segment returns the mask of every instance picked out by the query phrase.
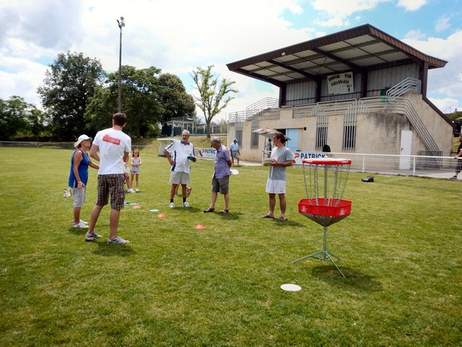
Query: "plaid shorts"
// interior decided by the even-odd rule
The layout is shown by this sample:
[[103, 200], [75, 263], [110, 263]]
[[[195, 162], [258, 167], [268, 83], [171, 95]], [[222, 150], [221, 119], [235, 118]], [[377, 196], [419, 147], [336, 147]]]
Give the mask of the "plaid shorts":
[[104, 206], [108, 204], [109, 194], [111, 197], [111, 208], [115, 210], [119, 210], [123, 208], [124, 204], [124, 199], [125, 195], [124, 186], [125, 177], [124, 174], [110, 174], [108, 175], [98, 175], [98, 195], [96, 205], [100, 206]]

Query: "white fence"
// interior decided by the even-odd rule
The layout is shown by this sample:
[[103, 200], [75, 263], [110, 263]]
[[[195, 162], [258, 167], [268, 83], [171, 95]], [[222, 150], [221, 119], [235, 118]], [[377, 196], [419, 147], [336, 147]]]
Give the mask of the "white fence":
[[355, 153], [342, 153], [333, 152], [329, 153], [325, 153], [329, 157], [343, 158], [352, 160], [352, 170], [363, 172], [391, 174], [397, 174], [417, 176], [424, 176], [448, 178], [454, 175], [457, 165], [462, 159], [458, 159], [448, 156], [434, 156], [412, 155], [373, 154]]

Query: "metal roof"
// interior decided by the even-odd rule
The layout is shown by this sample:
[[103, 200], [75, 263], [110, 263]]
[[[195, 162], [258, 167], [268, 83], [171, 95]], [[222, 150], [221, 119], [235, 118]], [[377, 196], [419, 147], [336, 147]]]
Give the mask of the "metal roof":
[[427, 55], [399, 40], [370, 25], [367, 24], [350, 29], [262, 54], [228, 64], [229, 70], [271, 83], [279, 86], [299, 80], [319, 80], [322, 76], [349, 71], [358, 72], [411, 63], [426, 64], [430, 69], [444, 67], [447, 62], [443, 60]]

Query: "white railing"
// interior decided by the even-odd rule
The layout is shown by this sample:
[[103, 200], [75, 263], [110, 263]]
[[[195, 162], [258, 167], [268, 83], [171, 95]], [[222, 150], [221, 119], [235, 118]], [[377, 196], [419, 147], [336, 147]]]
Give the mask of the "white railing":
[[387, 90], [386, 95], [392, 97], [397, 97], [402, 96], [411, 91], [419, 93], [421, 90], [421, 81], [418, 79], [410, 77], [408, 77], [403, 80], [389, 89]]
[[266, 97], [246, 107], [246, 109], [241, 111], [234, 112], [228, 113], [228, 123], [236, 123], [243, 122], [250, 117], [262, 112], [267, 109], [278, 108], [278, 99], [270, 97]]
[[[454, 157], [446, 156], [405, 155], [380, 154], [354, 153], [332, 152], [326, 154], [330, 157], [344, 158], [352, 160], [352, 164], [351, 168], [356, 171], [373, 173], [396, 174], [400, 174], [416, 176], [426, 176], [448, 178], [454, 175], [458, 162], [462, 159], [455, 159]], [[459, 177], [462, 178], [462, 173]]]

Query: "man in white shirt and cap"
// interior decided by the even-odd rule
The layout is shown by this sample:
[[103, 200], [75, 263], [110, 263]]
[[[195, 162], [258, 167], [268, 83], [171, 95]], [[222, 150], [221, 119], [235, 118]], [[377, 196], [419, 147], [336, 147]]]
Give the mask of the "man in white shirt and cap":
[[166, 146], [164, 153], [171, 166], [170, 182], [171, 186], [169, 207], [174, 209], [175, 205], [174, 200], [179, 184], [182, 188], [183, 207], [189, 208], [190, 204], [187, 200], [187, 187], [190, 183], [190, 174], [191, 170], [190, 161], [196, 162], [194, 147], [189, 141], [190, 134], [188, 130], [184, 129], [182, 133], [182, 139], [173, 141], [170, 145]]

